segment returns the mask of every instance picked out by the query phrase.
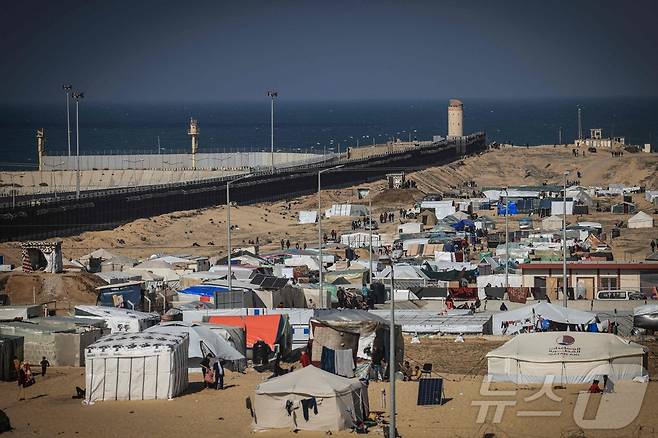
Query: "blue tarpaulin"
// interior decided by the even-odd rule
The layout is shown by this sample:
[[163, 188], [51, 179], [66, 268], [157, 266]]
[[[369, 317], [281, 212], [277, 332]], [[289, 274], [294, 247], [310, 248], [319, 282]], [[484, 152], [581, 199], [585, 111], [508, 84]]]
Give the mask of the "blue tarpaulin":
[[464, 219], [452, 225], [453, 228], [458, 231], [462, 231], [467, 227], [475, 228], [474, 227], [475, 225], [473, 221], [466, 219]]
[[215, 292], [224, 292], [229, 291], [227, 287], [216, 285], [204, 285], [202, 284], [189, 287], [183, 290], [178, 291], [178, 293], [188, 294], [209, 297], [213, 298]]
[[[512, 215], [518, 214], [518, 211], [516, 203], [512, 201], [508, 203], [507, 210], [508, 208], [508, 212], [507, 214]], [[497, 211], [498, 215], [506, 215], [506, 209], [505, 205], [504, 203], [500, 203], [499, 202]]]

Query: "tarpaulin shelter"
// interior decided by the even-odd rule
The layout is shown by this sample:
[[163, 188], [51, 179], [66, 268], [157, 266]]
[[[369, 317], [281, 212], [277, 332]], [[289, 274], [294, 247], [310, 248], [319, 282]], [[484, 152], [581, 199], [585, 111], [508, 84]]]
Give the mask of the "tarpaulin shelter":
[[[348, 379], [327, 372], [313, 366], [308, 366], [259, 384], [256, 388], [252, 406], [254, 415], [253, 428], [257, 430], [284, 428], [293, 430], [330, 431], [334, 432], [353, 428], [357, 423], [366, 419], [369, 414], [369, 408], [367, 386], [357, 379]], [[316, 411], [311, 404], [311, 399], [316, 403]]]
[[517, 207], [516, 202], [511, 201], [506, 204], [502, 202], [498, 204], [497, 209], [497, 214], [502, 216], [507, 215], [514, 215], [518, 214], [518, 210]]
[[298, 217], [298, 223], [301, 224], [309, 224], [316, 223], [317, 221], [317, 211], [313, 210], [309, 211], [300, 211]]
[[61, 245], [63, 241], [57, 240], [55, 241], [27, 241], [20, 244], [21, 248], [22, 266], [23, 272], [44, 271], [44, 272], [57, 273], [63, 271], [62, 252]]
[[507, 311], [494, 314], [492, 318], [492, 333], [495, 335], [509, 335], [517, 333], [524, 328], [534, 326], [539, 317], [552, 322], [566, 326], [582, 326], [596, 321], [596, 315], [592, 313], [564, 307], [544, 302], [534, 304]]
[[458, 231], [462, 231], [468, 228], [474, 229], [475, 225], [475, 224], [472, 220], [466, 219], [461, 219], [460, 221], [452, 225], [453, 228]]
[[227, 367], [232, 370], [242, 372], [247, 366], [247, 356], [246, 335], [243, 327], [224, 326], [216, 324], [202, 323], [202, 325], [213, 332], [218, 334], [228, 342], [229, 342], [232, 347], [245, 357], [245, 359], [239, 360], [234, 360], [227, 364]]
[[105, 320], [106, 325], [111, 331], [111, 333], [133, 333], [140, 332], [156, 324], [160, 321], [160, 316], [156, 313], [149, 313], [119, 308], [101, 306], [79, 305], [74, 307], [74, 313], [76, 317], [92, 317]]
[[[311, 354], [311, 359], [315, 364], [319, 364], [322, 354], [323, 347], [336, 350], [352, 349], [355, 363], [357, 357], [369, 357], [363, 352], [369, 345], [372, 349], [381, 348], [385, 353], [385, 357], [389, 357], [390, 322], [385, 319], [367, 311], [351, 309], [334, 310], [330, 309], [316, 309], [314, 315], [310, 320], [312, 345]], [[396, 359], [401, 363], [404, 351], [404, 345], [402, 337], [401, 326], [396, 324], [395, 328], [396, 334]]]
[[631, 379], [648, 375], [644, 366], [647, 360], [647, 352], [644, 347], [612, 334], [581, 332], [539, 332], [519, 335], [486, 355], [488, 362], [488, 376], [491, 381], [509, 381], [521, 384], [536, 383], [545, 383], [547, 376], [554, 376], [553, 383], [585, 384], [606, 375], [613, 381]]
[[104, 337], [85, 349], [85, 368], [86, 402], [92, 402], [106, 400], [129, 400], [170, 399], [182, 393], [188, 387], [188, 371], [187, 364], [188, 338], [187, 334], [172, 334], [143, 332], [114, 334]]
[[642, 211], [640, 211], [628, 220], [628, 228], [652, 228], [654, 224], [654, 220], [652, 216]]
[[245, 329], [247, 347], [251, 348], [256, 341], [262, 340], [273, 349], [278, 343], [283, 351], [288, 351], [290, 346], [286, 344], [291, 342], [291, 329], [286, 315], [276, 314], [268, 315], [255, 315], [235, 316], [213, 315], [208, 317], [208, 322], [212, 324], [218, 324], [227, 326], [242, 327]]
[[210, 353], [215, 357], [229, 361], [245, 359], [245, 356], [231, 346], [231, 344], [218, 333], [212, 331], [203, 325], [181, 321], [169, 321], [148, 328], [145, 332], [172, 334], [187, 334], [189, 337], [188, 348], [188, 367], [193, 368], [199, 367], [200, 361]]

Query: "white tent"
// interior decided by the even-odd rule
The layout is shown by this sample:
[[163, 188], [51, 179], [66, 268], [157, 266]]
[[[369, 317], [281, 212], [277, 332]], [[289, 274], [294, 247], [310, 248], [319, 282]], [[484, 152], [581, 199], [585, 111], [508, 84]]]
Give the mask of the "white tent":
[[143, 331], [156, 324], [160, 321], [160, 316], [156, 313], [149, 313], [120, 308], [86, 305], [79, 305], [74, 307], [74, 313], [76, 317], [92, 317], [105, 320], [107, 326], [111, 331], [111, 333], [135, 333]]
[[316, 223], [317, 221], [317, 211], [301, 211], [299, 212], [298, 221], [299, 224], [309, 224]]
[[184, 334], [189, 334], [188, 366], [191, 368], [197, 368], [200, 362], [208, 353], [212, 353], [215, 357], [229, 361], [246, 359], [241, 353], [231, 346], [229, 342], [218, 333], [212, 331], [206, 327], [199, 324], [180, 321], [170, 321], [153, 326], [146, 330], [147, 333]]
[[[341, 234], [340, 239], [340, 243], [349, 247], [353, 248], [370, 247], [370, 234], [365, 232], [354, 232], [347, 234]], [[372, 233], [372, 247], [380, 247], [380, 235]]]
[[138, 333], [123, 333], [106, 336], [85, 349], [85, 368], [86, 402], [92, 402], [103, 400], [129, 400], [170, 399], [182, 393], [188, 386], [187, 354], [188, 348], [188, 338], [186, 334]]
[[492, 335], [510, 335], [518, 332], [525, 327], [535, 325], [538, 317], [558, 323], [574, 325], [585, 325], [595, 321], [596, 315], [591, 313], [564, 307], [544, 302], [539, 303], [525, 306], [517, 309], [503, 312], [495, 313], [492, 318]]
[[491, 381], [510, 381], [523, 384], [530, 383], [544, 383], [548, 375], [553, 377], [553, 382], [575, 384], [590, 383], [595, 379], [600, 379], [606, 374], [612, 381], [627, 380], [646, 375], [646, 371], [643, 365], [646, 353], [644, 347], [612, 334], [581, 332], [542, 332], [519, 335], [486, 355], [488, 362], [488, 376]]
[[[551, 215], [562, 215], [564, 211], [564, 201], [551, 201]], [[574, 201], [566, 201], [566, 215], [572, 215], [573, 211]]]
[[[367, 417], [369, 413], [367, 387], [357, 379], [347, 379], [322, 370], [311, 365], [260, 384], [256, 388], [253, 403], [254, 419], [253, 426], [255, 430], [282, 428], [294, 430], [331, 431], [348, 430]], [[312, 408], [307, 410], [308, 420], [304, 417], [304, 404], [312, 397], [317, 403], [317, 415]], [[286, 409], [286, 404], [292, 401], [292, 410], [290, 416]]]
[[634, 229], [641, 228], [652, 228], [654, 224], [654, 221], [652, 216], [642, 211], [640, 211], [628, 220], [628, 228]]
[[344, 217], [349, 216], [367, 216], [368, 212], [367, 207], [362, 205], [350, 204], [333, 204], [331, 208], [325, 211], [325, 215], [327, 218], [336, 216], [340, 216]]

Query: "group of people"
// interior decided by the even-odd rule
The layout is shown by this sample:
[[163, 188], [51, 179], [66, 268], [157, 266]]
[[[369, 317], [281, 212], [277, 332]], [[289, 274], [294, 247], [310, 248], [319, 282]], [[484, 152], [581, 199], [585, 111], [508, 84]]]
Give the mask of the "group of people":
[[[291, 243], [289, 239], [287, 240], [281, 239], [280, 243], [281, 245], [281, 250], [283, 250], [290, 249]], [[307, 248], [307, 244], [305, 243], [304, 242], [302, 246], [298, 241], [295, 245], [295, 249], [299, 250], [302, 249], [306, 250]], [[326, 234], [325, 236], [325, 241], [326, 239]]]
[[382, 223], [393, 222], [395, 219], [395, 213], [393, 212], [382, 212], [380, 215], [380, 223]]
[[224, 364], [222, 360], [209, 353], [201, 362], [201, 367], [203, 372], [204, 382], [204, 387], [219, 390], [224, 390]]
[[[12, 360], [13, 366], [16, 373], [17, 383], [19, 390], [19, 400], [25, 400], [25, 389], [35, 384], [36, 382], [34, 375], [31, 370], [31, 367], [28, 361], [21, 362], [17, 356], [14, 356]], [[46, 357], [42, 357], [40, 364], [41, 368], [41, 376], [45, 377], [48, 368], [50, 364]]]

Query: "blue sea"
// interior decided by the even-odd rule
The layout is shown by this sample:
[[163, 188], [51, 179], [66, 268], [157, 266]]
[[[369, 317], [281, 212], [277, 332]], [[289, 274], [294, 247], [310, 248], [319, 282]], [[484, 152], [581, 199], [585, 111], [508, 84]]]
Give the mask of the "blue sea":
[[[159, 139], [162, 152], [186, 151], [191, 148], [187, 130], [190, 116], [198, 119], [200, 131], [199, 141], [201, 151], [270, 150], [270, 102], [266, 99], [260, 102], [182, 103], [99, 103], [87, 98], [80, 104], [80, 147], [83, 154], [125, 151], [150, 151], [157, 153]], [[626, 136], [627, 143], [638, 144], [653, 142], [658, 133], [658, 98], [598, 98], [594, 99], [535, 99], [521, 100], [499, 99], [465, 99], [465, 133], [485, 131], [489, 141], [510, 142], [517, 144], [552, 144], [558, 142], [558, 131], [561, 126], [563, 142], [571, 142], [577, 135], [577, 107], [581, 106], [583, 133], [587, 134], [590, 128], [603, 128], [605, 136]], [[355, 146], [358, 138], [360, 144], [380, 143], [391, 137], [429, 139], [434, 135], [445, 135], [447, 128], [447, 99], [410, 101], [324, 101], [312, 102], [290, 101], [280, 98], [275, 105], [275, 148], [283, 150], [320, 151]], [[0, 105], [0, 168], [29, 169], [36, 161], [35, 129], [45, 128], [48, 154], [67, 154], [66, 123], [66, 108], [64, 97], [60, 104]], [[75, 112], [71, 105], [72, 146], [75, 151]]]

